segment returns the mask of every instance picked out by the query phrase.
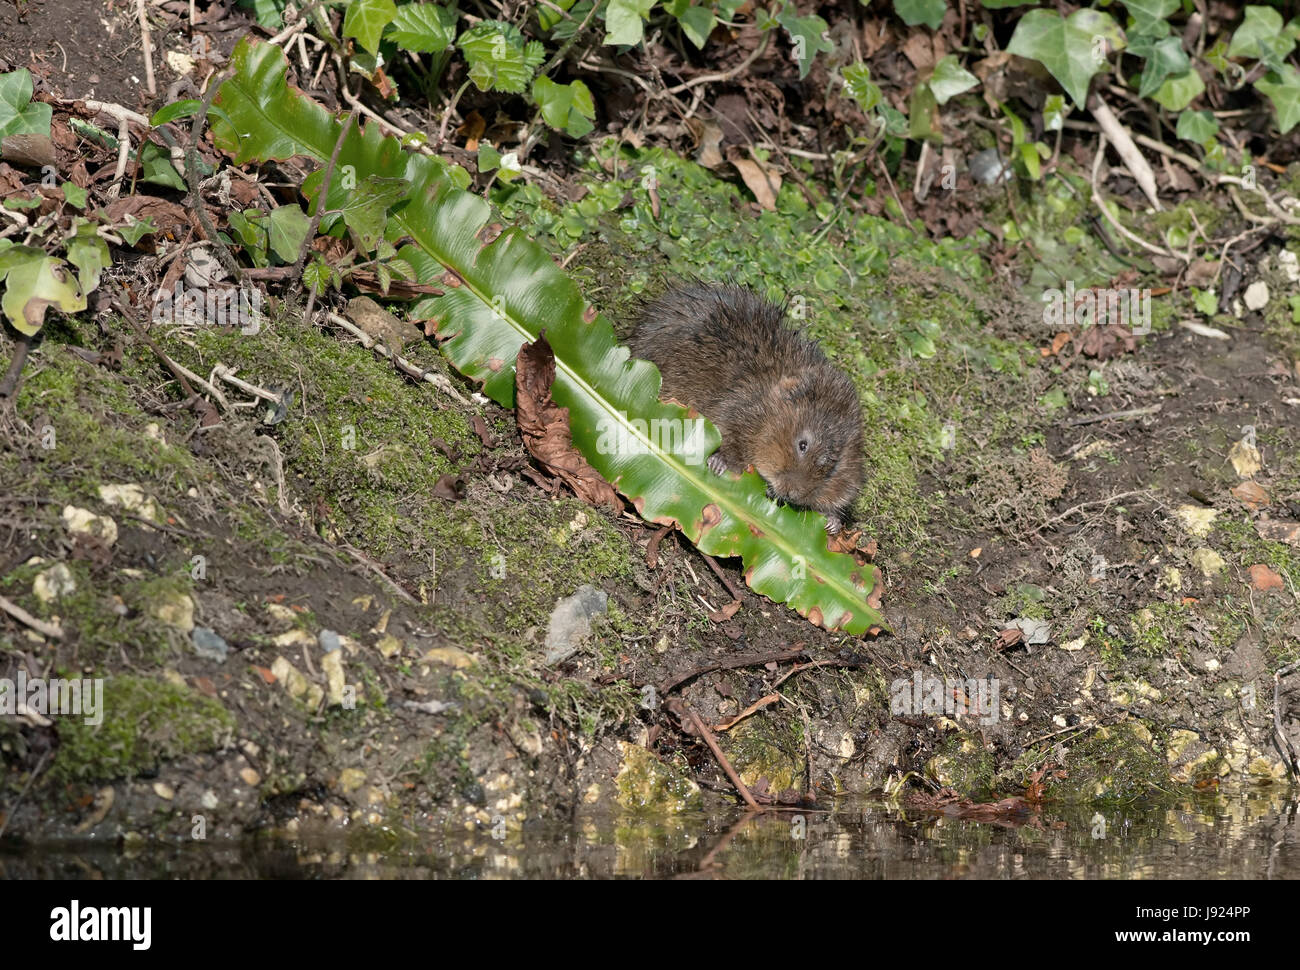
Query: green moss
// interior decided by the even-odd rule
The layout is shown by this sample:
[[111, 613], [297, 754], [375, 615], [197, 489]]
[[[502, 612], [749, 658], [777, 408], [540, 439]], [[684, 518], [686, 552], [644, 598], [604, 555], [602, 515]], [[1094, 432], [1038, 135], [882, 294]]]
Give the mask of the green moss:
[[97, 725], [87, 725], [82, 718], [64, 717], [57, 720], [60, 745], [49, 772], [54, 781], [108, 779], [132, 776], [154, 770], [162, 761], [217, 748], [230, 742], [235, 720], [219, 702], [174, 684], [138, 676], [116, 676], [103, 679], [103, 721]]
[[802, 790], [804, 779], [804, 746], [802, 724], [791, 718], [773, 718], [751, 717], [741, 722], [728, 732], [724, 744], [726, 753], [747, 786], [753, 788], [765, 780], [768, 791], [778, 793], [787, 790]]
[[1132, 800], [1136, 798], [1190, 793], [1170, 780], [1167, 760], [1157, 751], [1157, 741], [1143, 722], [1134, 720], [1098, 729], [1072, 747], [1068, 757], [1068, 776], [1054, 785], [1053, 792], [1064, 796], [1104, 802]]
[[950, 787], [962, 794], [975, 799], [987, 798], [994, 794], [994, 759], [975, 738], [954, 735], [948, 739], [926, 765], [926, 773], [937, 783], [945, 787]]
[[1136, 612], [1132, 618], [1131, 625], [1134, 636], [1133, 645], [1138, 652], [1148, 657], [1179, 656], [1183, 651], [1183, 647], [1188, 640], [1187, 625], [1192, 618], [1191, 610], [1179, 603], [1158, 602]]
[[668, 815], [689, 811], [697, 811], [702, 808], [702, 796], [698, 785], [686, 774], [662, 762], [642, 746], [619, 742], [624, 762], [615, 780], [617, 804], [626, 812]]
[[[135, 577], [115, 571], [107, 581], [92, 574], [91, 566], [83, 560], [70, 560], [65, 562], [76, 585], [75, 591], [49, 603], [41, 603], [30, 595], [35, 574], [50, 567], [50, 562], [17, 567], [0, 580], [0, 592], [25, 604], [31, 611], [45, 619], [57, 619], [76, 639], [79, 657], [83, 662], [96, 663], [106, 658], [120, 659], [124, 647], [133, 658], [160, 665], [172, 658], [177, 632], [150, 612], [150, 606], [181, 593], [187, 594], [194, 588], [188, 573], [178, 570], [169, 574]], [[114, 593], [121, 598], [125, 611], [112, 600]]]
[[[408, 547], [420, 524], [443, 500], [434, 498], [434, 487], [441, 476], [452, 473], [479, 453], [482, 447], [465, 414], [446, 409], [447, 400], [427, 384], [412, 384], [360, 346], [282, 319], [272, 321], [255, 337], [210, 327], [183, 335], [178, 331], [163, 335], [163, 343], [204, 373], [219, 362], [236, 369], [242, 378], [261, 387], [292, 391], [295, 399], [283, 421], [262, 431], [274, 437], [283, 455], [286, 481], [318, 504], [318, 512], [329, 523], [324, 529], [380, 557]], [[447, 366], [434, 348], [416, 342], [407, 355], [429, 369], [446, 371]]]
[[[192, 454], [146, 435], [147, 425], [159, 423], [145, 413], [127, 381], [107, 378], [102, 371], [75, 356], [67, 348], [45, 344], [25, 370], [16, 405], [17, 412], [28, 420], [37, 436], [33, 452], [38, 458], [39, 478], [33, 490], [43, 497], [59, 502], [86, 502], [96, 495], [100, 484], [137, 481], [159, 496], [165, 507], [205, 478]], [[22, 480], [17, 468], [22, 457], [17, 452], [0, 452], [0, 476], [13, 483]]]

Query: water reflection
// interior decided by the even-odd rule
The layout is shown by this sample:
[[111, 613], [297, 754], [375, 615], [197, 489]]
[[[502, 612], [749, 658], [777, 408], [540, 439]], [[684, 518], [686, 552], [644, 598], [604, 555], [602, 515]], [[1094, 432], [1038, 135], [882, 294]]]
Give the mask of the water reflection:
[[0, 851], [0, 878], [399, 878], [504, 879], [528, 878], [929, 879], [996, 878], [1103, 879], [1207, 878], [1300, 879], [1300, 831], [1294, 794], [1273, 789], [1235, 798], [1215, 797], [1169, 806], [1078, 807], [1049, 805], [1012, 821], [985, 822], [879, 804], [812, 810], [655, 819], [635, 817], [588, 817], [567, 825], [543, 823], [508, 832], [502, 841], [489, 832], [429, 833], [304, 834], [295, 842], [263, 839], [239, 844], [137, 845], [128, 850], [84, 844], [9, 846]]

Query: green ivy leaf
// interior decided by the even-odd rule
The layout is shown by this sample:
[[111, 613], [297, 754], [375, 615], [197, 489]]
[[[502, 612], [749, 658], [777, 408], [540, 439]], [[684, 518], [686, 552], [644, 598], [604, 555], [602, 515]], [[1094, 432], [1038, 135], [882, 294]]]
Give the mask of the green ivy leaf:
[[955, 54], [944, 55], [935, 66], [933, 73], [928, 83], [939, 105], [943, 105], [952, 98], [979, 85], [978, 79], [959, 64]]
[[49, 135], [52, 116], [52, 106], [42, 103], [31, 103], [33, 87], [30, 73], [25, 68], [0, 75], [0, 139], [9, 135], [30, 134]]
[[845, 91], [865, 113], [870, 113], [881, 103], [882, 95], [881, 89], [870, 78], [870, 69], [866, 64], [858, 62], [841, 68]]
[[393, 0], [351, 0], [347, 5], [342, 28], [342, 37], [354, 37], [361, 47], [373, 54], [378, 52], [380, 39], [385, 28], [395, 17], [397, 10]]
[[689, 6], [677, 16], [678, 22], [684, 33], [698, 49], [703, 49], [717, 21], [712, 11], [703, 6]]
[[1210, 111], [1191, 111], [1185, 110], [1179, 116], [1176, 129], [1176, 134], [1178, 138], [1204, 145], [1215, 137], [1219, 130], [1219, 123]]
[[568, 19], [559, 11], [570, 12], [576, 0], [551, 0], [554, 6], [537, 4], [536, 14], [540, 28], [545, 31], [552, 31], [555, 26], [570, 21], [572, 14]]
[[42, 327], [46, 310], [52, 306], [66, 313], [75, 313], [86, 309], [86, 301], [76, 277], [62, 259], [46, 256], [42, 251], [41, 256], [26, 258], [7, 271], [5, 295], [0, 300], [0, 307], [15, 329], [28, 336], [34, 336]]
[[544, 48], [536, 41], [526, 42], [521, 32], [512, 24], [496, 21], [484, 21], [461, 34], [457, 44], [464, 53], [469, 66], [469, 76], [480, 90], [519, 93], [526, 91], [544, 57]]
[[1246, 56], [1264, 59], [1267, 52], [1270, 56], [1278, 51], [1276, 45], [1279, 41], [1282, 47], [1281, 56], [1285, 57], [1295, 45], [1295, 39], [1284, 33], [1282, 16], [1278, 11], [1270, 7], [1250, 5], [1245, 8], [1245, 16], [1243, 22], [1233, 34], [1227, 53], [1228, 57]]
[[1280, 132], [1285, 134], [1300, 121], [1300, 71], [1289, 65], [1282, 65], [1281, 71], [1273, 72], [1255, 82], [1255, 87], [1269, 98], [1274, 107]]
[[938, 30], [942, 23], [947, 7], [945, 0], [894, 0], [893, 4], [895, 11], [908, 26], [915, 26], [923, 23], [933, 30]]
[[1044, 104], [1043, 113], [1043, 122], [1045, 131], [1059, 131], [1063, 130], [1065, 119], [1070, 112], [1063, 95], [1055, 94], [1047, 97]]
[[310, 220], [298, 204], [289, 204], [274, 209], [270, 214], [268, 221], [269, 244], [272, 251], [284, 264], [296, 263], [310, 228]]
[[1155, 101], [1170, 111], [1181, 111], [1205, 90], [1205, 86], [1199, 75], [1194, 69], [1183, 76], [1168, 78], [1152, 96]]
[[795, 59], [799, 66], [801, 80], [806, 76], [817, 53], [834, 50], [833, 44], [824, 36], [829, 28], [827, 22], [818, 16], [797, 17], [792, 4], [780, 11], [777, 20], [790, 36]]
[[283, 13], [287, 0], [239, 0], [239, 6], [252, 9], [255, 17], [259, 25], [265, 28], [269, 28], [273, 31], [278, 31], [284, 26]]
[[157, 232], [158, 227], [148, 218], [140, 220], [128, 215], [125, 219], [129, 220], [121, 225], [112, 227], [118, 233], [128, 245], [135, 246], [143, 236]]
[[1196, 288], [1191, 288], [1194, 307], [1203, 315], [1207, 317], [1214, 317], [1218, 310], [1218, 299], [1213, 290], [1204, 290]]
[[656, 0], [610, 0], [604, 14], [607, 32], [603, 43], [610, 46], [639, 44], [643, 40], [644, 24]]
[[1180, 0], [1125, 0], [1125, 6], [1133, 21], [1132, 29], [1134, 33], [1154, 37], [1163, 37], [1169, 33], [1170, 29], [1167, 18], [1182, 5]]
[[78, 281], [83, 296], [91, 293], [97, 288], [103, 270], [111, 264], [111, 254], [107, 244], [97, 233], [97, 225], [88, 220], [79, 218], [74, 221], [74, 235], [67, 241], [66, 250], [68, 261], [78, 269]]
[[564, 132], [577, 139], [590, 132], [594, 127], [595, 108], [590, 90], [580, 79], [567, 84], [560, 84], [542, 75], [534, 83], [532, 92], [534, 100], [538, 103], [543, 118], [551, 127]]
[[[539, 21], [544, 25], [543, 29], [550, 29], [550, 39], [561, 42], [567, 41], [575, 35], [580, 27], [586, 20], [594, 4], [593, 0], [579, 0], [569, 9], [570, 17], [566, 19], [560, 17], [548, 8], [542, 7], [538, 8]], [[554, 27], [546, 27], [545, 24], [554, 22]]]
[[477, 160], [478, 171], [483, 175], [499, 167], [501, 160], [501, 153], [487, 141], [480, 141], [478, 149]]
[[61, 187], [66, 202], [70, 205], [76, 208], [84, 211], [87, 204], [88, 194], [86, 190], [70, 182], [64, 182]]
[[368, 253], [376, 249], [386, 230], [388, 211], [409, 191], [410, 183], [406, 179], [368, 175], [350, 189], [332, 181], [326, 209], [331, 213], [321, 221], [327, 226], [333, 226], [341, 217], [358, 251]]
[[934, 94], [926, 84], [919, 84], [914, 87], [909, 103], [908, 118], [908, 137], [917, 140], [924, 139], [939, 140], [941, 136], [937, 126], [937, 104]]
[[1139, 86], [1139, 96], [1143, 98], [1150, 97], [1169, 77], [1184, 74], [1190, 70], [1190, 60], [1183, 49], [1180, 37], [1170, 36], [1153, 43], [1147, 42], [1147, 38], [1139, 38], [1130, 48], [1131, 52], [1146, 58]]
[[406, 50], [427, 53], [439, 53], [451, 45], [455, 38], [458, 13], [454, 8], [431, 3], [409, 3], [396, 8], [396, 13], [389, 26], [388, 38]]
[[228, 224], [256, 268], [266, 267], [269, 263], [267, 255], [269, 239], [265, 215], [259, 211], [250, 209], [242, 212], [234, 211], [227, 214]]
[[1106, 66], [1106, 54], [1121, 49], [1127, 44], [1123, 33], [1109, 15], [1084, 7], [1064, 19], [1058, 12], [1040, 9], [1032, 10], [1019, 20], [1007, 49], [1010, 53], [1039, 61], [1057, 80], [1076, 105], [1085, 105], [1090, 79]]
[[170, 154], [165, 152], [151, 141], [146, 141], [140, 149], [139, 158], [142, 170], [141, 180], [148, 183], [161, 185], [181, 191], [187, 190], [187, 185], [171, 161]]

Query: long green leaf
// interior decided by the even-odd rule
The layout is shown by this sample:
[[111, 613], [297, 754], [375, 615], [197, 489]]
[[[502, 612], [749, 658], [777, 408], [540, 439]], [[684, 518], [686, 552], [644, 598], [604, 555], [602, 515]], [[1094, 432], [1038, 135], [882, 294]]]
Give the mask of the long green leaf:
[[[514, 361], [520, 347], [544, 332], [556, 355], [555, 402], [569, 409], [573, 441], [595, 469], [619, 489], [648, 521], [677, 525], [705, 553], [743, 558], [746, 582], [761, 594], [788, 604], [816, 624], [857, 634], [886, 623], [866, 600], [880, 580], [877, 568], [828, 550], [822, 516], [769, 502], [762, 481], [752, 471], [735, 480], [710, 474], [703, 461], [721, 439], [712, 425], [658, 399], [660, 375], [652, 363], [635, 359], [616, 341], [611, 323], [586, 303], [578, 289], [543, 249], [516, 228], [500, 229], [487, 202], [465, 190], [466, 173], [435, 158], [403, 151], [396, 139], [381, 137], [377, 127], [353, 127], [341, 144], [336, 171], [350, 171], [358, 178], [407, 178], [410, 195], [391, 210], [385, 235], [391, 241], [408, 240], [399, 251], [422, 282], [444, 286], [444, 294], [417, 305], [414, 316], [434, 320], [445, 354], [464, 375], [482, 382], [485, 393], [507, 407], [514, 403]], [[217, 95], [213, 126], [216, 143], [239, 163], [305, 156], [324, 163], [338, 142], [341, 121], [285, 81], [287, 62], [279, 49], [245, 39], [231, 55], [236, 72]], [[302, 186], [309, 199], [319, 193], [323, 173], [317, 170]], [[340, 207], [347, 190], [332, 182], [326, 208]]]

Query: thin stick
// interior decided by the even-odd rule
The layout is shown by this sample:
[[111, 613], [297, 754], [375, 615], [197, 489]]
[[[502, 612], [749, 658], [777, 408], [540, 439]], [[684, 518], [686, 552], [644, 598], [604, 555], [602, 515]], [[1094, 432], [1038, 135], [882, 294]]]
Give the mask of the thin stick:
[[1156, 404], [1150, 406], [1128, 410], [1114, 411], [1096, 415], [1089, 415], [1073, 419], [1066, 422], [1067, 426], [1080, 426], [1115, 419], [1128, 419], [1157, 413], [1162, 410], [1162, 404]]
[[733, 69], [724, 72], [699, 76], [689, 81], [655, 94], [656, 98], [674, 95], [703, 84], [728, 81], [745, 72], [766, 50], [772, 31], [764, 33], [761, 42], [747, 58]]
[[115, 199], [120, 195], [121, 187], [128, 161], [131, 147], [129, 133], [129, 124], [127, 118], [120, 118], [118, 132], [119, 142], [119, 152], [112, 185], [109, 191], [109, 197]]
[[667, 694], [681, 684], [702, 674], [720, 670], [734, 669], [796, 659], [807, 655], [806, 649], [802, 647], [791, 650], [744, 656], [702, 666], [675, 677], [661, 684], [658, 689], [661, 695]]
[[43, 768], [46, 761], [51, 754], [51, 750], [47, 749], [42, 755], [24, 787], [4, 816], [3, 820], [0, 824], [0, 836], [2, 836], [17, 810]]
[[14, 354], [3, 378], [0, 382], [0, 401], [16, 396], [17, 388], [21, 372], [28, 354], [33, 337], [20, 333], [15, 342]]
[[407, 591], [384, 573], [375, 562], [348, 543], [344, 543], [340, 546], [359, 563], [374, 573], [394, 590], [402, 600], [414, 605], [420, 605], [418, 601]]
[[341, 327], [354, 336], [366, 347], [379, 353], [390, 360], [407, 374], [429, 383], [461, 404], [466, 405], [471, 404], [450, 383], [448, 379], [443, 375], [423, 370], [407, 359], [396, 354], [389, 348], [369, 335], [345, 318], [331, 312], [326, 315], [329, 321]]
[[1118, 153], [1157, 212], [1163, 210], [1158, 198], [1154, 172], [1139, 151], [1129, 131], [1125, 128], [1098, 94], [1094, 94], [1089, 102], [1089, 108], [1102, 130], [1110, 139]]
[[1103, 132], [1099, 137], [1098, 146], [1092, 169], [1091, 188], [1092, 200], [1107, 220], [1122, 235], [1130, 241], [1153, 254], [1190, 262], [1187, 257], [1153, 245], [1137, 236], [1121, 224], [1112, 214], [1101, 198], [1097, 184], [1097, 176], [1106, 143], [1106, 136]]
[[[293, 268], [291, 285], [294, 292], [300, 287], [302, 271], [308, 251], [316, 235], [324, 213], [333, 174], [343, 144], [350, 129], [355, 122], [358, 112], [354, 107], [345, 120], [330, 157], [327, 163], [308, 230]], [[306, 316], [310, 317], [310, 305]]]
[[1274, 725], [1279, 748], [1287, 762], [1288, 770], [1294, 779], [1297, 773], [1297, 757], [1294, 749], [1283, 731], [1282, 724], [1280, 685], [1282, 678], [1300, 669], [1300, 661], [1283, 667], [1274, 673]]
[[722, 752], [714, 736], [703, 722], [688, 705], [683, 702], [681, 707], [724, 771], [750, 808], [755, 811], [764, 811]]
[[60, 626], [36, 618], [22, 608], [5, 597], [0, 596], [0, 609], [15, 619], [34, 630], [49, 638], [58, 639], [63, 637], [64, 633]]
[[735, 586], [730, 580], [715, 559], [707, 554], [701, 553], [711, 569], [736, 601], [741, 601], [741, 595]]
[[142, 42], [147, 91], [151, 97], [156, 95], [156, 90], [153, 63], [153, 47], [151, 33], [148, 23], [145, 0], [137, 0], [136, 3]]
[[273, 404], [280, 405], [281, 397], [269, 391], [251, 384], [237, 377], [224, 365], [218, 362], [213, 371], [216, 377], [254, 396]]
[[1096, 500], [1079, 504], [1042, 524], [1033, 531], [1030, 535], [1036, 535], [1068, 517], [1093, 506], [1107, 506], [1122, 499], [1135, 496], [1148, 494], [1151, 489], [1138, 489], [1117, 494], [1103, 500]]
[[186, 151], [186, 179], [195, 210], [206, 238], [213, 246], [219, 262], [236, 281], [243, 281], [242, 271], [223, 240], [219, 236], [206, 210], [199, 183], [199, 159], [197, 148], [199, 137], [216, 94], [224, 79], [213, 78], [204, 96], [200, 111], [195, 114]]

